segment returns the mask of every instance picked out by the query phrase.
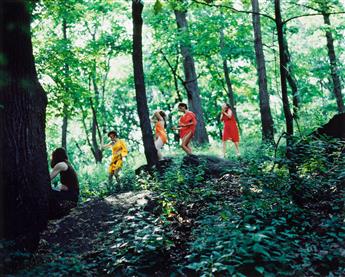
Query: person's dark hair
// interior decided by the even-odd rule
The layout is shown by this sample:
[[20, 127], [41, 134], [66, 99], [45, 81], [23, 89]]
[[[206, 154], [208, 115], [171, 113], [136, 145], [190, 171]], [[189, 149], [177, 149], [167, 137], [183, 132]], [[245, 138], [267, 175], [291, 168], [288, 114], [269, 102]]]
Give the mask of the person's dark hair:
[[182, 102], [178, 104], [178, 107], [185, 107], [187, 110], [188, 108], [187, 104], [186, 104]]
[[117, 132], [113, 130], [111, 131], [109, 131], [107, 135], [108, 137], [112, 134], [114, 134], [117, 138]]
[[164, 121], [165, 126], [166, 124], [166, 115], [164, 111], [160, 110], [159, 113], [162, 117]]
[[58, 148], [53, 151], [52, 156], [51, 164], [50, 164], [52, 168], [58, 163], [61, 162], [66, 162], [68, 161], [68, 157], [65, 149], [61, 147], [62, 148]]
[[230, 104], [226, 103], [223, 103], [226, 105], [227, 109], [231, 109], [231, 108]]

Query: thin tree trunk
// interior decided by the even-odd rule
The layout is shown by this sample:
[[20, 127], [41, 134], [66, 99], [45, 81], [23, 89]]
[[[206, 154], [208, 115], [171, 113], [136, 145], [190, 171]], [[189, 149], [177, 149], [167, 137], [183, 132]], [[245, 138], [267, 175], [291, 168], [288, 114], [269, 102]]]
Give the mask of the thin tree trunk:
[[280, 72], [281, 89], [283, 105], [283, 109], [286, 123], [287, 141], [288, 147], [291, 146], [290, 143], [292, 138], [293, 132], [293, 120], [292, 115], [290, 109], [287, 88], [287, 64], [285, 52], [284, 36], [283, 25], [281, 15], [280, 4], [280, 0], [275, 0], [275, 15], [277, 31], [279, 48]]
[[[235, 101], [234, 94], [230, 77], [229, 68], [227, 63], [227, 59], [224, 57], [222, 57], [222, 61], [223, 67], [224, 77], [227, 87], [227, 92], [229, 101], [233, 112], [238, 124], [239, 124], [238, 118], [237, 116], [236, 105]], [[220, 31], [220, 45], [221, 51], [224, 49], [225, 45], [224, 37], [224, 33], [223, 26]]]
[[[332, 79], [333, 83], [333, 92], [336, 99], [338, 109], [339, 113], [345, 112], [344, 100], [343, 99], [341, 89], [341, 82], [338, 73], [337, 61], [334, 46], [334, 40], [331, 31], [327, 30], [326, 32], [327, 44], [328, 55], [330, 64], [331, 74]], [[331, 16], [327, 13], [323, 13], [323, 17], [325, 25], [331, 26], [330, 17]]]
[[[92, 133], [91, 131], [92, 139], [92, 146], [94, 150], [96, 163], [101, 163], [103, 157], [102, 152], [97, 141], [97, 131], [98, 127], [97, 116], [96, 111], [99, 105], [99, 90], [97, 85], [96, 76], [95, 78], [96, 70], [93, 74], [92, 79], [96, 101], [95, 102], [95, 106], [93, 106], [93, 102], [91, 100], [91, 108], [93, 113], [92, 122]], [[94, 69], [95, 71], [96, 69], [96, 65]], [[98, 135], [101, 136], [101, 134]]]
[[258, 76], [259, 92], [260, 110], [262, 130], [262, 137], [263, 141], [274, 141], [274, 125], [271, 113], [270, 105], [269, 100], [269, 96], [267, 82], [267, 78], [265, 62], [265, 58], [263, 48], [261, 30], [260, 16], [258, 13], [260, 12], [258, 0], [252, 0], [252, 10], [253, 12], [252, 19], [254, 34], [254, 45], [255, 51]]
[[143, 139], [144, 147], [145, 154], [148, 165], [151, 166], [158, 163], [157, 151], [155, 147], [153, 138], [148, 109], [144, 76], [142, 53], [142, 27], [143, 23], [142, 16], [143, 5], [140, 0], [133, 0], [132, 3], [133, 36], [133, 51], [132, 55], [134, 72], [134, 76], [136, 95], [137, 107]]
[[284, 38], [285, 51], [287, 66], [287, 81], [290, 87], [292, 92], [293, 104], [293, 118], [297, 119], [298, 117], [298, 112], [300, 104], [300, 98], [298, 93], [298, 89], [297, 82], [294, 76], [293, 71], [293, 67], [291, 61], [291, 56], [289, 51], [288, 44], [287, 40]]
[[45, 110], [47, 102], [46, 94], [38, 81], [34, 61], [30, 31], [30, 17], [26, 1], [5, 1], [0, 4], [2, 19], [0, 27], [0, 32], [5, 39], [1, 41], [0, 51], [3, 55], [5, 63], [1, 63], [0, 110], [0, 169], [1, 201], [0, 232], [2, 238], [15, 239], [20, 246], [24, 246], [31, 251], [37, 246], [39, 238], [39, 232], [46, 228], [48, 212], [48, 193], [50, 185], [45, 140]]
[[180, 46], [183, 59], [183, 63], [185, 78], [185, 87], [187, 91], [187, 94], [189, 109], [195, 113], [198, 121], [194, 138], [197, 143], [201, 144], [208, 143], [208, 137], [205, 125], [201, 103], [201, 101], [198, 84], [197, 82], [197, 78], [191, 44], [188, 32], [188, 26], [186, 16], [186, 11], [180, 11], [174, 10], [177, 24], [179, 31], [187, 36], [187, 39], [180, 41]]
[[61, 146], [67, 150], [67, 135], [68, 123], [67, 108], [65, 104], [64, 103], [63, 112], [63, 116], [62, 129]]
[[[62, 147], [66, 149], [67, 151], [67, 138], [68, 118], [68, 109], [66, 104], [64, 102], [63, 107], [63, 117], [62, 132], [61, 143]], [[67, 82], [69, 75], [69, 67], [67, 63], [68, 62], [64, 62], [64, 73], [65, 77], [64, 86], [66, 95], [68, 95], [68, 80]], [[65, 18], [63, 18], [62, 26], [63, 36], [64, 41], [67, 42], [67, 23]]]

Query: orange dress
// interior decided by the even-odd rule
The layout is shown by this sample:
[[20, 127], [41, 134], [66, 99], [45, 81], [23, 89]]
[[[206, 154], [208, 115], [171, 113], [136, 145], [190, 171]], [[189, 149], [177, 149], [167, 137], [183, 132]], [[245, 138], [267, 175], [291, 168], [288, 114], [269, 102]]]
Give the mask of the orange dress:
[[163, 143], [163, 144], [167, 143], [168, 139], [167, 138], [167, 134], [165, 129], [164, 128], [163, 124], [159, 121], [157, 123], [156, 121], [155, 128], [155, 132], [156, 138], [160, 137]]
[[184, 127], [183, 126], [180, 130], [180, 137], [181, 139], [185, 136], [190, 133], [192, 133], [192, 137], [194, 135], [197, 123], [196, 116], [193, 112], [189, 111], [188, 111], [180, 118], [179, 122], [179, 126], [187, 124], [192, 122], [194, 124]]
[[234, 142], [239, 142], [239, 133], [236, 120], [234, 116], [231, 116], [231, 118], [226, 117], [228, 116], [223, 115], [222, 120], [224, 122], [224, 126], [222, 138], [222, 141], [231, 140]]

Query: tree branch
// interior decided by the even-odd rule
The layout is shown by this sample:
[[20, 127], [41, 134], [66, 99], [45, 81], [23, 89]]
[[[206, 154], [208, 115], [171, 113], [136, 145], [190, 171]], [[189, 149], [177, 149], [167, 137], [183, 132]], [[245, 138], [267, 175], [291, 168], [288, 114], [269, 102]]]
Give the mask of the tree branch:
[[275, 18], [271, 17], [270, 15], [259, 13], [253, 12], [251, 11], [239, 10], [230, 6], [219, 4], [213, 4], [207, 3], [197, 0], [192, 0], [192, 2], [199, 4], [208, 6], [213, 7], [219, 7], [228, 9], [234, 12], [249, 14], [254, 14], [262, 16], [270, 19], [274, 21], [275, 21]]

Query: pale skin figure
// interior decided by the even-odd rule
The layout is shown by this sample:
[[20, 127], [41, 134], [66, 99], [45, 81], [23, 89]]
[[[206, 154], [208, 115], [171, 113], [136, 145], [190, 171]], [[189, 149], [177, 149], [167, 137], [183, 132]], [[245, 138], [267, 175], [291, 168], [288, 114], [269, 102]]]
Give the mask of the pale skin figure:
[[[220, 120], [222, 120], [224, 116], [228, 117], [229, 119], [232, 118], [233, 114], [233, 113], [230, 108], [228, 108], [227, 104], [223, 104], [222, 107], [221, 115], [220, 116]], [[223, 156], [225, 159], [226, 152], [226, 148], [228, 140], [222, 142], [223, 146]], [[239, 143], [237, 142], [233, 142], [235, 146], [237, 156], [240, 156], [239, 145]]]
[[[190, 132], [182, 138], [181, 147], [187, 154], [192, 154], [192, 150], [189, 145], [190, 142], [194, 133]], [[185, 124], [182, 124], [176, 127], [173, 127], [170, 129], [175, 130], [180, 130], [181, 128], [193, 125], [195, 124], [192, 122], [189, 123]], [[186, 107], [182, 106], [178, 106], [178, 111], [179, 111], [185, 114], [188, 110]]]
[[[161, 153], [160, 149], [163, 147], [164, 143], [161, 138], [161, 137], [156, 134], [154, 143], [157, 150], [158, 159], [161, 160], [163, 159], [162, 153]], [[159, 109], [158, 111], [155, 111], [153, 117], [152, 115], [151, 121], [156, 124], [158, 121], [165, 129], [165, 121], [161, 114], [160, 113]]]
[[[65, 171], [68, 169], [68, 165], [64, 162], [60, 162], [56, 164], [53, 169], [50, 173], [50, 179], [53, 180], [60, 172]], [[60, 190], [63, 191], [68, 191], [68, 187], [62, 184], [60, 186]]]

